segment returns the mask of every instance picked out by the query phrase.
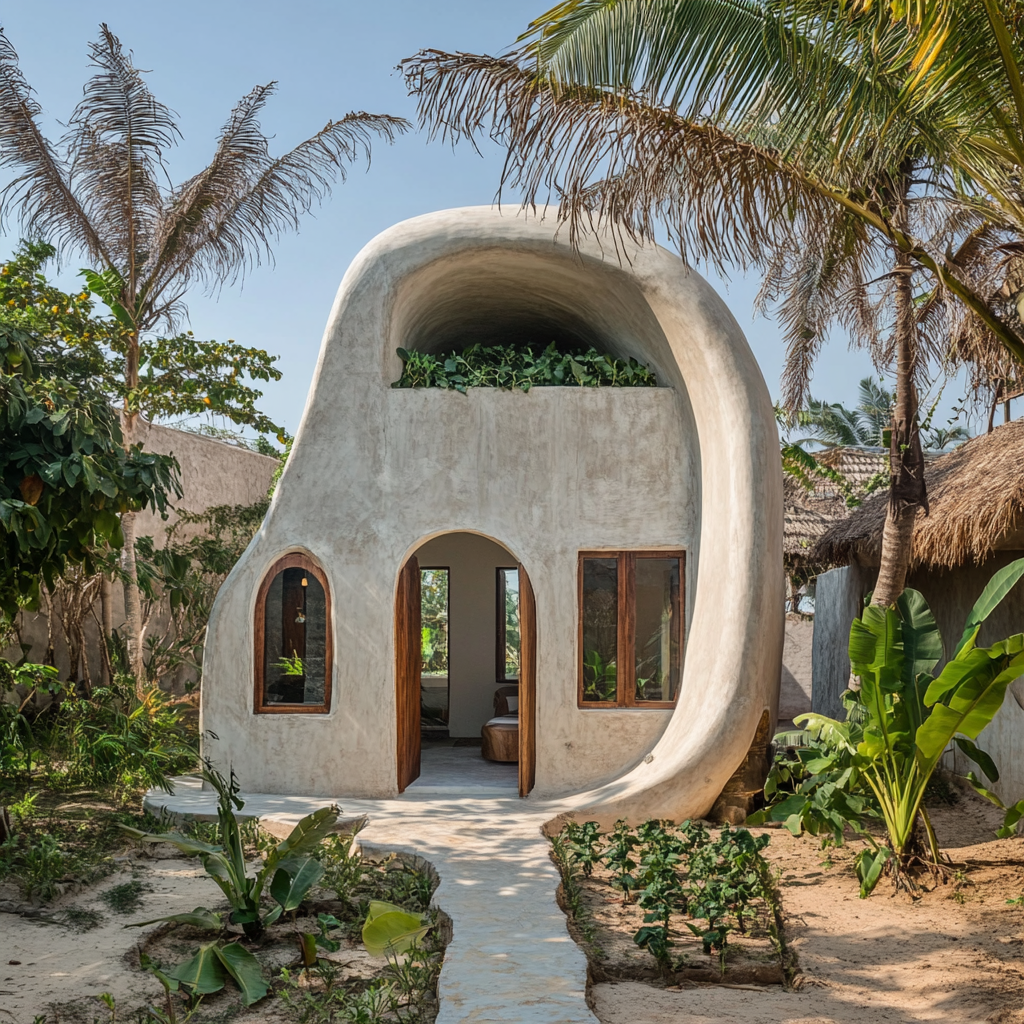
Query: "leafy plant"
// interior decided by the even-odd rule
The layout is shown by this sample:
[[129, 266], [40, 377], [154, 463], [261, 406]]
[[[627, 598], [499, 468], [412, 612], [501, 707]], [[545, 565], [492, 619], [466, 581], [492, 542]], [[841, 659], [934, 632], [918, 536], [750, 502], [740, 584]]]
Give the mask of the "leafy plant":
[[461, 351], [435, 355], [398, 348], [396, 352], [404, 363], [401, 378], [391, 385], [395, 388], [430, 387], [455, 390], [465, 394], [469, 387], [519, 388], [527, 393], [533, 386], [568, 386], [591, 387], [604, 386], [655, 387], [657, 382], [652, 370], [630, 357], [624, 360], [597, 352], [593, 347], [562, 350], [553, 342], [537, 353], [531, 345], [486, 346], [475, 344]]
[[[218, 793], [218, 843], [212, 844], [190, 838], [180, 833], [148, 833], [126, 826], [121, 826], [137, 840], [150, 843], [170, 843], [187, 855], [198, 855], [206, 871], [223, 892], [231, 907], [229, 922], [241, 925], [246, 938], [255, 940], [284, 913], [296, 910], [310, 890], [323, 877], [324, 869], [312, 854], [333, 827], [340, 812], [336, 806], [322, 808], [303, 818], [285, 839], [267, 852], [255, 874], [248, 875], [241, 830], [234, 812], [244, 808], [234, 771], [227, 780], [207, 762], [202, 776]], [[190, 914], [169, 915], [155, 920], [185, 923], [218, 931], [223, 924], [220, 915], [199, 906]], [[276, 906], [265, 913], [260, 905], [267, 884]]]
[[31, 899], [36, 896], [48, 901], [58, 892], [57, 883], [66, 877], [72, 866], [72, 860], [53, 836], [45, 833], [30, 838], [11, 837], [0, 848], [0, 872], [5, 875], [11, 875], [17, 878], [24, 899]]
[[592, 821], [580, 824], [575, 822], [566, 823], [562, 834], [577, 864], [586, 878], [592, 874], [594, 866], [599, 863], [601, 859], [600, 842], [604, 835], [600, 831], [598, 823]]
[[336, 899], [347, 902], [352, 899], [365, 870], [361, 853], [357, 843], [358, 834], [365, 827], [366, 819], [362, 818], [355, 823], [351, 830], [342, 833], [334, 832], [326, 836], [317, 853], [324, 872], [319, 884], [324, 888], [334, 892]]
[[624, 820], [619, 819], [615, 824], [602, 857], [603, 860], [613, 872], [612, 885], [622, 891], [624, 902], [629, 902], [631, 891], [636, 888], [636, 877], [632, 874], [638, 863], [633, 859], [633, 855], [640, 841]]
[[420, 941], [431, 928], [429, 915], [425, 913], [411, 913], [394, 904], [382, 901], [371, 901], [362, 930], [363, 943], [368, 952], [375, 956], [396, 956], [406, 952]]
[[[1008, 685], [1024, 672], [1024, 634], [1018, 634], [984, 649], [975, 645], [982, 624], [1024, 574], [1024, 558], [997, 571], [972, 609], [952, 657], [936, 678], [931, 673], [944, 651], [936, 622], [922, 595], [908, 588], [891, 608], [869, 605], [850, 628], [850, 661], [861, 688], [847, 695], [848, 719], [843, 723], [814, 714], [797, 717], [828, 749], [803, 765], [808, 773], [795, 792], [768, 810], [767, 816], [786, 820], [794, 832], [826, 821], [840, 843], [844, 821], [854, 824], [871, 846], [856, 858], [862, 898], [871, 892], [884, 871], [891, 870], [898, 884], [907, 884], [906, 869], [923, 860], [923, 849], [915, 829], [919, 821], [925, 833], [932, 866], [938, 863], [938, 846], [922, 799], [946, 747], [955, 742], [993, 782], [999, 778], [995, 764], [974, 742], [1001, 707]], [[857, 789], [870, 796], [884, 825], [888, 846], [879, 845], [863, 826], [874, 811], [851, 799]]]
[[1008, 806], [993, 792], [986, 788], [976, 777], [973, 772], [968, 772], [966, 778], [978, 794], [991, 802], [1004, 812], [1003, 824], [996, 832], [997, 838], [1011, 838], [1017, 834], [1017, 828], [1018, 824], [1024, 816], [1024, 799]]
[[583, 696], [586, 701], [615, 701], [617, 690], [617, 671], [615, 659], [605, 660], [597, 649], [584, 652], [583, 665], [584, 678], [583, 685]]
[[193, 1002], [202, 997], [222, 990], [230, 977], [241, 991], [243, 1004], [250, 1006], [264, 997], [269, 990], [258, 962], [252, 953], [236, 942], [225, 945], [215, 941], [201, 945], [193, 957], [168, 971], [160, 971], [149, 957], [142, 961], [142, 966], [160, 980], [167, 994], [169, 1014], [173, 1021], [173, 1006], [169, 994], [183, 987]]

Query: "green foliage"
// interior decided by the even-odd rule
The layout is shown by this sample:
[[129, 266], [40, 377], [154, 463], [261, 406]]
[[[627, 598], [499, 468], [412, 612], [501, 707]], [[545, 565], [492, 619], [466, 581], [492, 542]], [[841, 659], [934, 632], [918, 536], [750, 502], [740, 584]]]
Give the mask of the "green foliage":
[[421, 631], [422, 667], [424, 672], [443, 673], [448, 672], [448, 593], [449, 579], [447, 569], [421, 569]]
[[74, 685], [59, 680], [56, 668], [25, 663], [15, 667], [0, 659], [0, 774], [9, 784], [39, 776], [53, 789], [66, 789], [78, 786], [112, 787], [118, 796], [124, 798], [143, 788], [158, 787], [169, 791], [169, 777], [191, 769], [196, 761], [195, 727], [187, 708], [157, 687], [148, 687], [139, 692], [130, 678], [118, 674], [110, 687], [95, 688], [89, 697], [79, 696]]
[[361, 933], [364, 946], [372, 956], [396, 956], [406, 953], [424, 937], [431, 926], [429, 915], [425, 913], [411, 913], [396, 905], [385, 901], [371, 901]]
[[73, 866], [73, 861], [53, 836], [44, 833], [25, 840], [21, 837], [13, 836], [0, 846], [0, 877], [12, 876], [16, 878], [23, 896], [26, 900], [38, 897], [45, 901], [51, 899], [58, 894], [58, 883], [66, 877]]
[[668, 822], [648, 821], [633, 830], [620, 820], [610, 834], [602, 835], [596, 822], [569, 823], [553, 841], [566, 892], [575, 891], [580, 905], [576, 875], [603, 860], [613, 872], [611, 884], [625, 893], [636, 892], [638, 905], [644, 910], [644, 923], [633, 936], [637, 945], [648, 950], [665, 970], [671, 968], [675, 916], [685, 917], [685, 928], [700, 940], [706, 955], [718, 955], [723, 971], [729, 934], [734, 930], [745, 931], [751, 919], [765, 917], [777, 952], [782, 953], [782, 940], [776, 917], [777, 902], [771, 870], [761, 851], [770, 843], [767, 835], [755, 836], [747, 830], [723, 827], [716, 838], [699, 822], [687, 821], [677, 827]]
[[617, 693], [617, 671], [615, 659], [605, 660], [597, 649], [584, 652], [583, 665], [583, 699], [590, 701], [615, 701]]
[[319, 885], [328, 890], [334, 892], [336, 899], [348, 903], [353, 897], [357, 886], [362, 879], [364, 870], [362, 858], [357, 843], [357, 836], [365, 825], [366, 818], [359, 820], [351, 830], [345, 833], [334, 832], [326, 836], [316, 854], [323, 868], [323, 875]]
[[528, 391], [535, 386], [596, 387], [600, 386], [643, 387], [658, 386], [652, 370], [630, 357], [624, 360], [599, 353], [593, 348], [561, 349], [553, 342], [538, 353], [529, 345], [486, 346], [475, 344], [461, 351], [437, 355], [396, 349], [403, 362], [403, 374], [392, 388], [432, 387], [455, 390], [465, 394], [469, 387], [493, 387]]
[[70, 565], [82, 565], [89, 574], [95, 571], [97, 548], [119, 548], [123, 543], [118, 513], [153, 506], [163, 513], [168, 491], [181, 495], [174, 458], [144, 453], [138, 445], [125, 452], [118, 420], [103, 394], [86, 378], [69, 377], [69, 365], [48, 361], [35, 351], [36, 337], [5, 322], [0, 304], [0, 538], [3, 544], [3, 567], [0, 571], [0, 611], [12, 618], [21, 602], [36, 603], [40, 578], [50, 587]]
[[[935, 620], [921, 594], [908, 588], [890, 609], [869, 605], [851, 626], [849, 650], [853, 672], [860, 679], [860, 689], [846, 694], [847, 720], [840, 722], [813, 714], [799, 716], [817, 742], [815, 747], [776, 761], [765, 791], [771, 805], [750, 820], [782, 820], [796, 833], [829, 831], [839, 844], [845, 824], [855, 827], [870, 845], [856, 860], [862, 896], [869, 895], [884, 870], [892, 871], [899, 884], [905, 884], [905, 870], [920, 858], [917, 825], [924, 827], [933, 864], [938, 862], [937, 844], [922, 799], [944, 750], [954, 741], [994, 782], [999, 777], [995, 764], [974, 742], [1000, 709], [1009, 683], [1024, 673], [1024, 634], [1018, 634], [984, 649], [975, 647], [981, 625], [1024, 574], [1023, 558], [1002, 569], [992, 579], [969, 614], [963, 634], [953, 656], [936, 678], [931, 675], [944, 650]], [[878, 845], [865, 827], [877, 817], [884, 823], [888, 847]]]
[[[268, 850], [255, 874], [249, 876], [241, 829], [234, 813], [244, 808], [234, 772], [227, 781], [208, 761], [201, 777], [218, 793], [218, 842], [210, 843], [188, 837], [180, 832], [149, 833], [125, 826], [125, 830], [139, 841], [150, 843], [168, 842], [187, 855], [198, 855], [207, 873], [220, 888], [231, 907], [230, 922], [241, 925], [247, 938], [254, 941], [283, 913], [297, 908], [309, 891], [322, 877], [324, 870], [313, 854], [333, 827], [339, 813], [337, 806], [323, 808], [303, 818], [285, 840]], [[277, 905], [266, 912], [261, 904], [267, 885]], [[203, 908], [195, 908], [194, 918], [210, 913]]]

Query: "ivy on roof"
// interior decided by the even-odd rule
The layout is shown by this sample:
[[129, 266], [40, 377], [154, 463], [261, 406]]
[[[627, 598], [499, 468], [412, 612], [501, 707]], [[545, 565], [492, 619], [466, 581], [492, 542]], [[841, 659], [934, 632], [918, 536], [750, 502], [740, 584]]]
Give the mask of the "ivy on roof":
[[633, 358], [620, 359], [598, 352], [594, 347], [561, 349], [553, 342], [537, 354], [530, 345], [486, 346], [475, 344], [459, 352], [433, 354], [396, 349], [404, 364], [401, 378], [391, 385], [395, 388], [431, 387], [456, 390], [464, 394], [469, 387], [518, 388], [526, 392], [535, 386], [592, 387], [656, 387], [657, 381], [653, 371]]

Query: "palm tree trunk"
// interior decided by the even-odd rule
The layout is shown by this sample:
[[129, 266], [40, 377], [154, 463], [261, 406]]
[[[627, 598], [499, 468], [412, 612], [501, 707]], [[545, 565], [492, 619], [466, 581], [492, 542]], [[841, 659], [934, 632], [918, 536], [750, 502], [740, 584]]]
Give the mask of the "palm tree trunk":
[[883, 534], [879, 574], [872, 600], [873, 605], [891, 606], [903, 591], [910, 560], [915, 522], [919, 508], [927, 509], [927, 496], [924, 475], [924, 462], [918, 422], [918, 398], [914, 379], [917, 359], [916, 330], [912, 286], [912, 267], [910, 258], [899, 252], [896, 259], [896, 305], [895, 338], [897, 353], [897, 386], [890, 445], [890, 494]]
[[[135, 512], [129, 511], [121, 514], [121, 524], [124, 541], [122, 553], [122, 565], [126, 578], [123, 585], [126, 623], [126, 642], [129, 665], [135, 680], [136, 693], [141, 698], [145, 688], [146, 675], [143, 654], [143, 626], [135, 547]], [[126, 389], [129, 393], [138, 387], [139, 350], [137, 331], [129, 336], [126, 354], [125, 377]], [[122, 414], [122, 430], [125, 449], [130, 449], [135, 440], [134, 435], [138, 420], [138, 413], [128, 408], [127, 402]]]

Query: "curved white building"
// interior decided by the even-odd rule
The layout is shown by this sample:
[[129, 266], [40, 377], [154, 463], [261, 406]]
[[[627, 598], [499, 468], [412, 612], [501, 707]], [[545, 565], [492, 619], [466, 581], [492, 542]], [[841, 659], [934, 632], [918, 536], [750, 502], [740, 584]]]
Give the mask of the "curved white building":
[[[760, 371], [733, 316], [705, 281], [670, 253], [652, 246], [618, 257], [612, 239], [590, 239], [578, 253], [555, 235], [554, 220], [468, 207], [399, 223], [370, 242], [350, 266], [336, 296], [301, 425], [266, 521], [217, 596], [207, 635], [202, 704], [205, 755], [235, 770], [247, 791], [385, 798], [400, 793], [419, 773], [421, 713], [430, 714], [432, 679], [421, 679], [419, 568], [447, 570], [449, 602], [447, 685], [441, 713], [452, 739], [479, 737], [504, 678], [500, 587], [520, 588], [519, 779], [521, 795], [577, 797], [588, 813], [679, 818], [706, 812], [746, 754], [765, 711], [774, 722], [783, 639], [781, 474], [773, 408]], [[436, 352], [504, 340], [577, 342], [645, 363], [656, 372], [659, 387], [541, 387], [523, 391], [392, 389], [403, 369], [396, 348]]]

